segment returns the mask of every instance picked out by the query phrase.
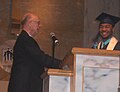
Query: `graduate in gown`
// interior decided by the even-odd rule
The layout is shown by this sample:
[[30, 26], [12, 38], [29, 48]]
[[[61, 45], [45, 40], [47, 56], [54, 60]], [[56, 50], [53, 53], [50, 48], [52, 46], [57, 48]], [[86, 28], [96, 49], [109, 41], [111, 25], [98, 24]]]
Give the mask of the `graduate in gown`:
[[95, 19], [100, 22], [99, 27], [99, 31], [97, 35], [93, 41], [94, 43], [92, 47], [92, 48], [96, 49], [100, 49], [113, 50], [120, 50], [120, 44], [119, 40], [115, 38], [114, 34], [113, 36], [114, 30], [113, 29], [115, 25], [115, 24], [119, 22], [120, 18], [106, 13], [102, 13]]

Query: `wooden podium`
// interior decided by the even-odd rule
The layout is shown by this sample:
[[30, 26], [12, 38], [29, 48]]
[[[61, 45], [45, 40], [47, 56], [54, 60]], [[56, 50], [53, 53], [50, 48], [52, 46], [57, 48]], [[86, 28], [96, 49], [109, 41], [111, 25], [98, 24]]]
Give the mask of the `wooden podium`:
[[101, 50], [82, 48], [73, 48], [71, 52], [70, 56], [72, 55], [73, 58], [69, 57], [69, 54], [68, 57], [66, 59], [67, 62], [65, 63], [71, 68], [68, 70], [50, 69], [48, 69], [48, 75], [44, 80], [44, 92], [118, 92], [119, 82], [120, 77], [119, 76], [120, 58], [120, 51], [115, 51]]

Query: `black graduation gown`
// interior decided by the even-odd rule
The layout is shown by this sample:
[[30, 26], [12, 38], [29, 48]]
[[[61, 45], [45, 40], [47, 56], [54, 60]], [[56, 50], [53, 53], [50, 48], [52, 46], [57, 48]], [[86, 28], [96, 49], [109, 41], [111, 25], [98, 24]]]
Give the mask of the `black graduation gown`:
[[35, 40], [26, 33], [28, 32], [22, 31], [17, 40], [14, 47], [13, 54], [13, 65], [11, 70], [11, 74], [8, 88], [8, 92], [42, 92], [43, 82], [41, 75], [44, 71], [44, 67], [53, 68], [59, 68], [60, 63], [61, 61], [57, 59], [56, 58], [53, 62], [53, 58], [44, 53], [39, 47]]

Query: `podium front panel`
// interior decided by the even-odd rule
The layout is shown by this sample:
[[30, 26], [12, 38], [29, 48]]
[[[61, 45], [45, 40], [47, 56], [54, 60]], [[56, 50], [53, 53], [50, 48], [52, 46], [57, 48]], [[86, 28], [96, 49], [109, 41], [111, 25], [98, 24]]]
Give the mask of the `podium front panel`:
[[120, 57], [118, 56], [102, 56], [86, 55], [76, 54], [76, 58], [75, 65], [76, 65], [75, 69], [74, 73], [75, 71], [75, 92], [118, 92], [119, 80], [119, 65]]

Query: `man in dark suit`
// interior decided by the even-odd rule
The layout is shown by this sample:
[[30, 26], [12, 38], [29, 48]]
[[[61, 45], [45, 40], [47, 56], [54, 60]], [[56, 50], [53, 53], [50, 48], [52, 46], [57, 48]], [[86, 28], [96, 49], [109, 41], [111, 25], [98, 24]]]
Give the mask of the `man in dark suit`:
[[22, 25], [22, 31], [18, 37], [14, 46], [13, 55], [13, 65], [11, 70], [11, 74], [8, 88], [8, 92], [42, 92], [43, 82], [41, 75], [44, 71], [44, 67], [51, 68], [60, 68], [61, 60], [55, 59], [54, 57], [54, 61], [52, 57], [46, 54], [41, 50], [36, 42], [33, 38], [38, 32], [40, 28], [40, 22], [39, 18], [35, 15], [30, 13], [26, 13], [23, 18], [21, 23]]
[[114, 50], [120, 50], [120, 42], [115, 38], [113, 34], [114, 30], [113, 29], [115, 25], [120, 19], [119, 17], [113, 16], [109, 14], [105, 13], [102, 13], [95, 19], [100, 22], [99, 27], [99, 31], [97, 35], [94, 40], [94, 43], [93, 48], [95, 49], [99, 49]]

